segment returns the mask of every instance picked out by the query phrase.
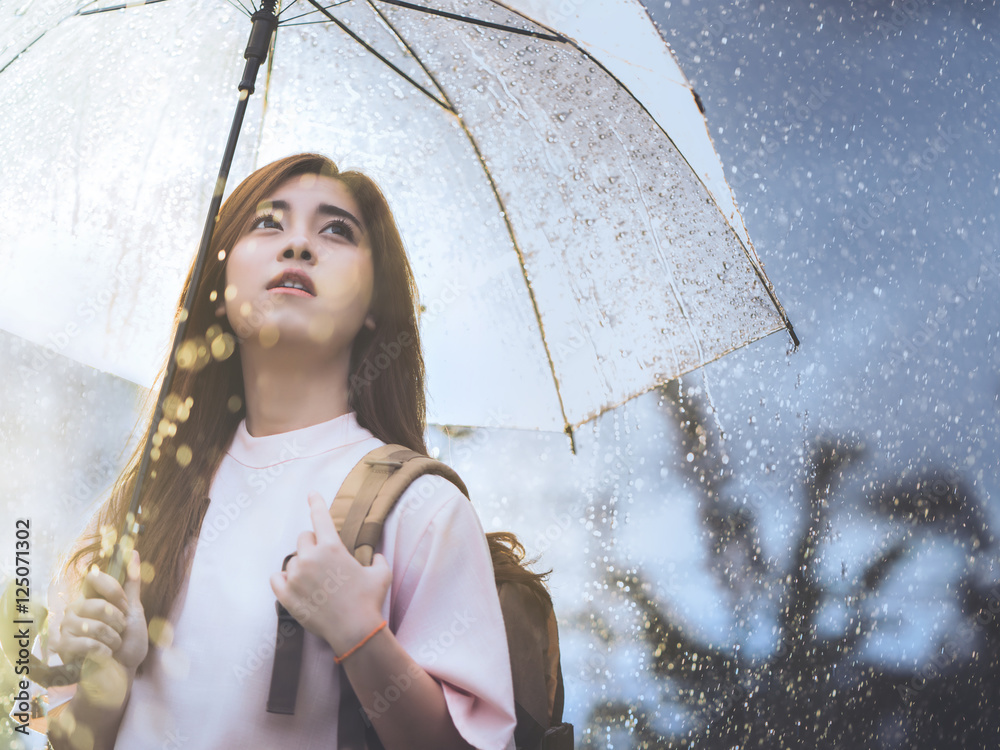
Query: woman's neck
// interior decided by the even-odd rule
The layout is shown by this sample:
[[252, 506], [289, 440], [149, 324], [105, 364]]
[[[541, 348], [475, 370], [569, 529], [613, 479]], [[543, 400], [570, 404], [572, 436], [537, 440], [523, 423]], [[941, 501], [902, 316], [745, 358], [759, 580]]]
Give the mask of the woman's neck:
[[278, 434], [310, 426], [342, 416], [350, 411], [348, 399], [349, 351], [339, 358], [318, 360], [292, 348], [282, 351], [245, 347], [240, 354], [243, 373], [246, 407], [246, 424], [248, 432], [255, 437]]

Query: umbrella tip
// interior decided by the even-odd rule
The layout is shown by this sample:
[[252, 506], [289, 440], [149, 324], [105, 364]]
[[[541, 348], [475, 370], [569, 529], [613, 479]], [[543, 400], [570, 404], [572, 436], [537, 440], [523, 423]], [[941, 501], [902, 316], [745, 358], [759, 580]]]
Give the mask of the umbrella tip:
[[577, 454], [574, 432], [573, 431], [573, 427], [569, 425], [565, 425], [564, 431], [569, 438], [570, 442], [570, 446], [572, 455], [576, 456]]
[[793, 344], [793, 351], [797, 351], [800, 345], [799, 337], [798, 338], [790, 321], [786, 321], [786, 328], [792, 340]]

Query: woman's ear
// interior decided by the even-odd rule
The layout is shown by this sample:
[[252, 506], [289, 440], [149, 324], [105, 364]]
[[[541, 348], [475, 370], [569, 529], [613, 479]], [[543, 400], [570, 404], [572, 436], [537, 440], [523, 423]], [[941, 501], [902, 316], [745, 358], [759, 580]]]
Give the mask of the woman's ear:
[[224, 318], [226, 315], [226, 307], [225, 302], [220, 302], [217, 307], [215, 311], [216, 317], [220, 318]]
[[374, 331], [376, 327], [376, 321], [372, 314], [368, 314], [364, 322], [364, 326], [370, 330]]

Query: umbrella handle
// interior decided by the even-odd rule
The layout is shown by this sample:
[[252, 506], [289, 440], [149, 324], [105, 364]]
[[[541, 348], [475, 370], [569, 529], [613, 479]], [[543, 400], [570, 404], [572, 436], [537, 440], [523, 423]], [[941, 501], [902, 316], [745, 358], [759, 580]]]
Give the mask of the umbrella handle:
[[266, 60], [272, 37], [277, 26], [277, 18], [274, 14], [275, 0], [264, 0], [260, 9], [251, 16], [252, 28], [244, 56], [247, 60], [242, 79], [238, 88], [248, 96], [254, 93], [256, 79], [260, 65]]

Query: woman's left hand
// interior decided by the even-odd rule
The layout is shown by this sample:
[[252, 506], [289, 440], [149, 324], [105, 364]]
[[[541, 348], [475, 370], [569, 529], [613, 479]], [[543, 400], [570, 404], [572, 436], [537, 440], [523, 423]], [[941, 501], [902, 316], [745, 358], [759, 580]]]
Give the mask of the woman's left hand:
[[382, 606], [391, 586], [391, 570], [383, 555], [374, 555], [371, 566], [362, 566], [342, 543], [323, 497], [317, 493], [311, 493], [308, 498], [314, 531], [303, 532], [298, 539], [295, 556], [289, 560], [285, 571], [273, 574], [270, 581], [277, 600], [309, 631], [325, 639], [337, 655], [345, 654], [382, 622]]

